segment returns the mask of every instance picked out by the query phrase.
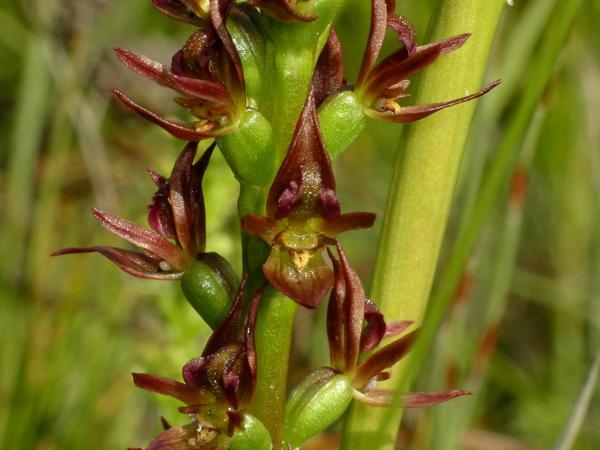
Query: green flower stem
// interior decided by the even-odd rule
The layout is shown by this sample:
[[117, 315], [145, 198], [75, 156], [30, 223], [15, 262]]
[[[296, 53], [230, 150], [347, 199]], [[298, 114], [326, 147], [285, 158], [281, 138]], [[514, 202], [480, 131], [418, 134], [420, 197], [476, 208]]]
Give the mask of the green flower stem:
[[[405, 131], [390, 190], [373, 281], [372, 297], [389, 320], [412, 320], [421, 323], [429, 296], [461, 162], [475, 104], [471, 102], [441, 112], [408, 127]], [[489, 53], [504, 2], [500, 0], [484, 2], [477, 0], [441, 0], [434, 18], [428, 42], [466, 32], [473, 34], [463, 48], [443, 57], [424, 73], [415, 96], [415, 103], [422, 104], [452, 99], [480, 89]], [[393, 448], [402, 410], [377, 409], [354, 403], [346, 420], [343, 444], [344, 449], [364, 449]], [[409, 364], [397, 365], [388, 386], [398, 386], [398, 380], [404, 380], [402, 386], [407, 386], [409, 381]]]
[[256, 342], [258, 374], [254, 404], [251, 412], [270, 430], [274, 449], [283, 448], [282, 435], [285, 416], [285, 405], [287, 389], [287, 376], [294, 317], [298, 306], [291, 300], [270, 286], [265, 292], [257, 319], [256, 332]]

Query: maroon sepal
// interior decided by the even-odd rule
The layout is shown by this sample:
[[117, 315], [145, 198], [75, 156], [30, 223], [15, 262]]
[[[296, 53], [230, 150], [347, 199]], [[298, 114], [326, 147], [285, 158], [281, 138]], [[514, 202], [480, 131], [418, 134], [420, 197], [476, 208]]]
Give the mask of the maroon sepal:
[[[431, 393], [421, 392], [403, 394], [398, 405], [403, 408], [422, 408], [434, 406], [459, 397], [472, 395], [470, 392], [461, 390], [451, 390], [451, 391]], [[355, 397], [361, 402], [366, 403], [372, 406], [382, 407], [389, 406], [394, 406], [394, 391], [374, 388], [375, 389], [366, 389]]]
[[195, 389], [183, 383], [171, 379], [144, 373], [133, 373], [132, 375], [135, 385], [140, 388], [148, 391], [175, 398], [188, 405], [194, 405], [210, 403], [214, 402], [214, 397], [207, 392]]
[[318, 17], [313, 13], [303, 14], [296, 10], [295, 7], [299, 0], [250, 0], [250, 4], [256, 7], [258, 7], [268, 15], [277, 20], [283, 22], [292, 22], [294, 21], [309, 22], [314, 20]]
[[341, 372], [351, 372], [356, 366], [360, 352], [361, 340], [366, 299], [364, 289], [358, 275], [351, 266], [339, 243], [336, 243], [339, 261], [329, 252], [330, 257], [334, 265], [335, 283], [329, 300], [327, 318], [327, 327], [333, 368]]
[[321, 53], [317, 62], [312, 82], [313, 92], [317, 106], [318, 108], [327, 97], [337, 92], [344, 86], [343, 69], [343, 56], [340, 42], [333, 28], [331, 28], [328, 37], [328, 39]]
[[355, 386], [362, 388], [373, 378], [386, 369], [390, 368], [405, 356], [409, 351], [417, 336], [418, 329], [407, 334], [395, 341], [378, 350], [369, 357], [357, 367], [356, 374], [354, 380]]
[[339, 203], [320, 200], [325, 196], [335, 196], [335, 180], [329, 157], [324, 145], [320, 130], [316, 113], [316, 104], [314, 96], [310, 94], [298, 120], [293, 138], [285, 158], [277, 174], [269, 192], [267, 203], [267, 210], [269, 217], [280, 219], [291, 214], [297, 219], [306, 219], [319, 216], [328, 217], [339, 215]]

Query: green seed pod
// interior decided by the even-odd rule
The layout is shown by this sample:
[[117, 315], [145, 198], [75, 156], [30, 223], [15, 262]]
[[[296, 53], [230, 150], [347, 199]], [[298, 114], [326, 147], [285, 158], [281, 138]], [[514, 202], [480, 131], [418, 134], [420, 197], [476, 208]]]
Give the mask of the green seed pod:
[[332, 159], [340, 155], [343, 151], [347, 149], [363, 130], [366, 124], [367, 119], [364, 113], [360, 102], [353, 91], [343, 91], [326, 100], [319, 109], [318, 114], [321, 130], [325, 145]]
[[305, 441], [321, 432], [333, 423], [345, 412], [353, 397], [353, 389], [349, 378], [327, 367], [323, 367], [312, 372], [291, 392], [286, 405], [286, 412], [284, 434], [284, 439], [295, 448], [299, 447]]
[[267, 186], [272, 180], [275, 169], [274, 165], [275, 159], [274, 153], [271, 143], [271, 127], [269, 123], [259, 111], [249, 109], [245, 113], [240, 122], [239, 128], [234, 133], [217, 139], [220, 150], [236, 177], [241, 183], [252, 186]]
[[272, 447], [271, 438], [269, 433], [265, 426], [259, 420], [253, 416], [245, 414], [243, 423], [244, 431], [236, 431], [229, 444], [229, 450], [270, 450]]
[[234, 296], [239, 285], [239, 279], [226, 259], [214, 252], [201, 254], [191, 267], [185, 272], [181, 280], [181, 287], [186, 299], [211, 328], [215, 329], [226, 315], [231, 305]]

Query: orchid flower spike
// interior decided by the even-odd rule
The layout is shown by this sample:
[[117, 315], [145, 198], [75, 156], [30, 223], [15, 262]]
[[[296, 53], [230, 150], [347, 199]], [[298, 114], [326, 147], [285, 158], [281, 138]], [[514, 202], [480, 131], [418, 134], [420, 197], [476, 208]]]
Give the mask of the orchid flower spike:
[[245, 320], [242, 315], [247, 279], [247, 275], [242, 282], [228, 315], [210, 337], [201, 357], [192, 359], [182, 369], [183, 382], [144, 373], [133, 373], [133, 379], [136, 386], [143, 389], [172, 397], [185, 403], [178, 411], [188, 415], [194, 420], [186, 425], [167, 429], [154, 439], [147, 449], [156, 450], [195, 450], [211, 448], [228, 448], [227, 443], [237, 430], [243, 430], [244, 416], [254, 394], [256, 379], [255, 325], [258, 309], [263, 293], [262, 288], [252, 297]]
[[71, 254], [98, 252], [110, 260], [125, 272], [140, 278], [169, 280], [181, 278], [186, 269], [192, 265], [199, 254], [205, 251], [205, 209], [202, 191], [202, 180], [215, 146], [211, 145], [195, 164], [194, 160], [197, 150], [197, 142], [190, 142], [180, 154], [168, 179], [153, 171], [149, 171], [150, 176], [158, 188], [148, 209], [148, 221], [152, 231], [105, 211], [93, 209], [94, 215], [101, 225], [113, 233], [139, 247], [141, 252], [106, 246], [67, 248], [55, 252], [53, 256]]
[[[120, 91], [115, 90], [113, 94], [128, 107], [144, 118], [161, 127], [174, 136], [182, 140], [193, 141], [230, 134], [237, 129], [240, 120], [246, 109], [246, 99], [242, 66], [232, 38], [226, 27], [226, 21], [233, 4], [232, 0], [210, 0], [210, 21], [195, 31], [188, 39], [184, 47], [173, 56], [170, 69], [145, 56], [139, 55], [131, 51], [117, 48], [115, 52], [120, 61], [130, 69], [147, 78], [180, 94], [175, 100], [180, 105], [188, 109], [197, 120], [191, 124], [167, 120], [136, 103]], [[179, 17], [177, 3], [196, 4], [190, 0], [179, 2], [154, 1], [155, 5], [160, 4], [160, 10]]]
[[271, 284], [298, 303], [309, 308], [315, 308], [333, 284], [333, 272], [326, 258], [325, 247], [334, 243], [335, 236], [344, 231], [371, 227], [375, 219], [375, 214], [362, 212], [341, 214], [339, 201], [335, 192], [335, 181], [329, 157], [323, 142], [316, 114], [315, 99], [311, 92], [303, 109], [288, 151], [271, 187], [267, 202], [267, 218], [251, 214], [242, 217], [242, 225], [245, 232], [259, 236], [272, 247], [269, 257], [263, 266], [264, 274]]
[[[376, 119], [383, 119], [401, 123], [413, 122], [448, 107], [478, 98], [488, 92], [499, 84], [500, 80], [494, 81], [481, 90], [473, 94], [453, 100], [430, 104], [410, 106], [400, 106], [398, 101], [409, 96], [407, 92], [411, 76], [424, 69], [434, 62], [442, 55], [458, 49], [466, 42], [470, 35], [464, 34], [450, 37], [441, 41], [421, 46], [416, 45], [416, 34], [412, 25], [402, 17], [394, 15], [395, 0], [372, 0], [371, 22], [368, 41], [355, 87], [355, 91], [362, 103], [366, 115]], [[377, 59], [383, 43], [387, 26], [395, 32], [402, 47], [377, 64]]]
[[[390, 406], [394, 392], [376, 388], [377, 382], [389, 378], [388, 370], [406, 355], [417, 337], [417, 330], [407, 333], [378, 350], [375, 350], [384, 338], [397, 335], [405, 331], [413, 323], [408, 321], [386, 324], [383, 316], [372, 302], [366, 296], [361, 282], [356, 272], [350, 264], [338, 241], [336, 245], [339, 261], [330, 250], [329, 255], [333, 264], [335, 273], [335, 283], [329, 301], [327, 315], [327, 331], [330, 349], [331, 364], [333, 369], [348, 376], [352, 381], [356, 399], [375, 406]], [[460, 389], [438, 393], [411, 393], [403, 395], [402, 406], [408, 408], [431, 406], [469, 393]], [[372, 352], [361, 361], [361, 355]]]

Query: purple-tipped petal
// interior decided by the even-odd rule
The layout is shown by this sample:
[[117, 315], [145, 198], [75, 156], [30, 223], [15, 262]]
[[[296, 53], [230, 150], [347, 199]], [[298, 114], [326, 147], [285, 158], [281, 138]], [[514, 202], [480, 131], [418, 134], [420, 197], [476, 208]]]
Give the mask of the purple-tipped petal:
[[166, 120], [149, 110], [137, 104], [120, 91], [114, 89], [113, 94], [129, 108], [145, 119], [159, 126], [176, 138], [188, 141], [197, 141], [218, 135], [218, 132], [207, 131], [201, 132], [189, 125]]
[[132, 375], [134, 383], [138, 388], [175, 398], [189, 405], [197, 404], [201, 398], [198, 391], [189, 387], [185, 384], [168, 378], [142, 373], [133, 373]]
[[255, 338], [256, 321], [257, 319], [259, 307], [263, 297], [267, 284], [265, 283], [254, 295], [251, 300], [246, 321], [244, 337], [246, 348], [246, 357], [251, 377], [251, 388], [250, 396], [254, 394], [257, 372], [257, 362]]
[[329, 299], [327, 311], [327, 321], [326, 321], [331, 363], [334, 369], [339, 370], [344, 370], [344, 303], [345, 285], [343, 277], [340, 276], [341, 272], [340, 263], [334, 256], [329, 247], [327, 250], [329, 258], [332, 262], [335, 274], [334, 285]]
[[416, 338], [418, 329], [400, 338], [377, 351], [366, 360], [358, 366], [355, 378], [355, 384], [361, 387], [365, 385], [374, 377], [381, 372], [391, 367], [406, 355], [410, 349]]
[[367, 110], [367, 113], [370, 117], [388, 120], [399, 123], [410, 123], [428, 116], [443, 109], [478, 98], [482, 96], [500, 84], [500, 80], [496, 80], [481, 90], [473, 94], [450, 101], [425, 105], [420, 105], [404, 107], [400, 107], [400, 111], [396, 113], [388, 112], [382, 112], [371, 110]]
[[319, 57], [315, 70], [312, 82], [314, 96], [316, 101], [317, 107], [329, 96], [340, 90], [344, 84], [343, 71], [343, 58], [341, 45], [335, 31], [331, 28], [327, 41]]
[[111, 232], [135, 245], [152, 253], [168, 263], [172, 267], [179, 270], [183, 270], [183, 263], [179, 249], [165, 238], [154, 232], [145, 229], [136, 224], [104, 211], [93, 209], [94, 215], [98, 222]]
[[97, 252], [104, 256], [125, 272], [138, 278], [162, 280], [172, 280], [181, 278], [182, 272], [165, 272], [161, 270], [158, 261], [142, 253], [113, 247], [103, 246], [95, 246], [84, 248], [65, 248], [53, 253], [52, 256], [56, 256], [70, 254], [76, 254]]
[[277, 247], [273, 248], [267, 260], [263, 266], [264, 273], [269, 282], [278, 290], [302, 306], [312, 309], [316, 307], [333, 284], [333, 273], [329, 264], [323, 255], [323, 250], [294, 252]]
[[149, 445], [145, 450], [195, 450], [199, 447], [195, 446], [197, 434], [197, 424], [194, 422], [182, 427], [174, 427], [160, 433]]

